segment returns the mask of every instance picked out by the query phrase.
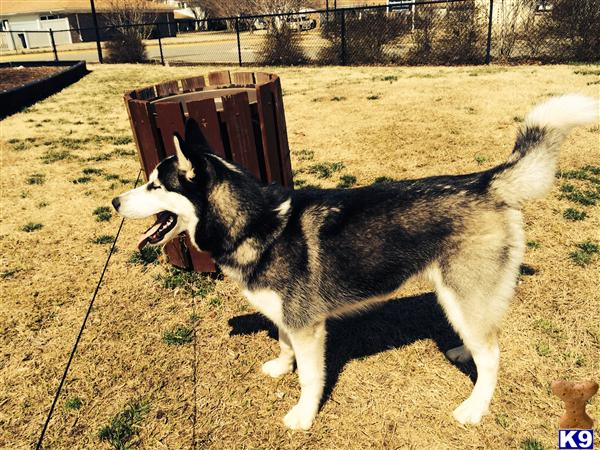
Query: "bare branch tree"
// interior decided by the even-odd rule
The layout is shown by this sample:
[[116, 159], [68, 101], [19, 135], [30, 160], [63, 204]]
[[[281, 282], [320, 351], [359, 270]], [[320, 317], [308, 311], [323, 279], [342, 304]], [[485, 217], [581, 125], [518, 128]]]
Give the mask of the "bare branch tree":
[[117, 28], [117, 32], [130, 34], [137, 34], [141, 40], [149, 38], [153, 30], [153, 26], [141, 26], [131, 27], [128, 25], [146, 23], [152, 23], [156, 22], [158, 17], [156, 13], [152, 11], [152, 3], [147, 0], [106, 0], [108, 12], [103, 15], [106, 23]]
[[142, 24], [151, 24], [157, 21], [158, 15], [151, 9], [153, 5], [147, 0], [107, 0], [108, 11], [102, 15], [106, 23], [113, 27], [106, 33], [111, 37], [106, 46], [108, 51], [107, 62], [122, 63], [141, 62], [145, 61], [147, 57], [143, 40], [150, 37], [154, 29], [154, 25], [138, 25]]

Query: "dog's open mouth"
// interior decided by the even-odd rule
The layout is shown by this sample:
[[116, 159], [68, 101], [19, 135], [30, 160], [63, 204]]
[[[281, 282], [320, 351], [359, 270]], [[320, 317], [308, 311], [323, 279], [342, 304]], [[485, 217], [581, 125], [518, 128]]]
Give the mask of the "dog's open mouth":
[[177, 215], [167, 211], [158, 212], [156, 221], [140, 238], [138, 245], [138, 249], [141, 250], [147, 243], [154, 244], [159, 243], [164, 237], [164, 236], [174, 228], [177, 222]]

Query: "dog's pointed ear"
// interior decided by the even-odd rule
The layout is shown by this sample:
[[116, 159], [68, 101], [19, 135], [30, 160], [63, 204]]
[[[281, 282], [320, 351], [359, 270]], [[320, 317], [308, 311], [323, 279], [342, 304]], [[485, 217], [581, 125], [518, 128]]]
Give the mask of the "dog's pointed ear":
[[195, 176], [195, 172], [194, 167], [192, 156], [189, 149], [184, 140], [180, 137], [178, 133], [175, 133], [173, 137], [175, 150], [178, 163], [178, 168], [185, 173], [185, 175], [188, 180], [192, 180]]
[[200, 128], [200, 126], [196, 120], [192, 118], [187, 118], [185, 124], [185, 142], [189, 147], [190, 151], [194, 151], [200, 154], [203, 153], [213, 153], [211, 150], [209, 145]]

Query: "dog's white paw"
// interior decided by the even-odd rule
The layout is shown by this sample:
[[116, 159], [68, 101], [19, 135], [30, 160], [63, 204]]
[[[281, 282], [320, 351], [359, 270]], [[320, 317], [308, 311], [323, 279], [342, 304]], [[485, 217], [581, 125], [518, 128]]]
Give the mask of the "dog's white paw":
[[461, 363], [465, 363], [471, 360], [472, 356], [469, 350], [463, 345], [462, 346], [456, 347], [451, 349], [446, 352], [446, 355], [448, 359], [454, 362]]
[[268, 361], [263, 364], [261, 369], [263, 373], [272, 377], [276, 378], [288, 373], [292, 372], [293, 368], [293, 362], [283, 359], [278, 358]]
[[470, 424], [475, 425], [480, 423], [482, 416], [488, 413], [488, 408], [483, 406], [482, 406], [481, 402], [475, 401], [470, 398], [468, 398], [456, 408], [453, 412], [453, 417], [460, 423], [464, 425]]
[[294, 430], [307, 430], [311, 427], [315, 417], [315, 413], [306, 409], [299, 404], [297, 404], [287, 413], [283, 420], [283, 421], [287, 428]]

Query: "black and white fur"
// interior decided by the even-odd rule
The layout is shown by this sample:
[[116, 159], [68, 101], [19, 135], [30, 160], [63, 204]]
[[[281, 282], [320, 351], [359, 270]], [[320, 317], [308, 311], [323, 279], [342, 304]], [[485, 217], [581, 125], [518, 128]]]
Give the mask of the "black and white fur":
[[442, 176], [343, 190], [302, 189], [293, 191], [274, 184], [265, 187], [243, 169], [210, 153], [195, 122], [187, 122], [185, 140], [176, 137], [177, 156], [162, 160], [145, 185], [119, 196], [113, 202], [119, 213], [128, 218], [143, 218], [166, 210], [176, 215], [177, 223], [168, 233], [155, 235], [161, 245], [186, 230], [197, 248], [210, 252], [221, 270], [237, 282], [252, 305], [276, 324], [279, 330], [280, 355], [262, 366], [263, 372], [275, 378], [292, 371], [296, 361], [302, 391], [298, 402], [283, 419], [288, 428], [308, 430], [316, 416], [324, 387], [325, 322], [328, 317], [341, 316], [393, 297], [407, 279], [420, 273], [433, 282], [441, 306], [465, 345], [449, 351], [447, 356], [456, 361], [474, 360], [479, 374], [471, 395], [452, 413], [461, 424], [477, 424], [487, 412], [495, 388], [499, 361], [498, 335], [503, 317], [512, 296], [524, 250], [524, 239], [521, 206], [527, 201], [546, 195], [553, 182], [560, 144], [571, 127], [594, 121], [598, 116], [598, 101], [583, 96], [571, 95], [551, 99], [530, 112], [519, 132], [513, 152], [506, 163], [482, 172], [457, 176]]

